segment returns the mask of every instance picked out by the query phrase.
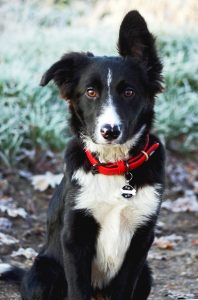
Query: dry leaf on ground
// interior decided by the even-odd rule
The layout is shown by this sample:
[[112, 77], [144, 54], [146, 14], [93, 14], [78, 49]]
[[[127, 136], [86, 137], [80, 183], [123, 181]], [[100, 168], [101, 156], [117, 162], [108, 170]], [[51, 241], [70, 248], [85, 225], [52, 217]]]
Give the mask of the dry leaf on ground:
[[14, 238], [14, 237], [7, 234], [1, 233], [0, 231], [0, 255], [4, 255], [11, 252], [16, 245], [18, 245], [19, 241], [18, 239]]
[[178, 236], [174, 234], [167, 236], [163, 236], [159, 238], [155, 238], [154, 242], [154, 246], [155, 245], [160, 249], [165, 249], [170, 250], [174, 249], [178, 241], [179, 242], [183, 240], [183, 237], [182, 236]]
[[27, 259], [31, 259], [36, 257], [38, 253], [32, 248], [20, 248], [16, 251], [13, 251], [11, 255], [11, 257], [22, 256], [26, 257]]
[[27, 217], [27, 213], [24, 208], [17, 208], [15, 203], [14, 202], [12, 198], [1, 198], [0, 201], [0, 212], [5, 213], [9, 216], [14, 218], [19, 216], [20, 217], [25, 218]]
[[168, 200], [162, 203], [162, 208], [164, 208], [173, 212], [187, 212], [185, 211], [194, 212], [198, 212], [198, 202], [194, 192], [189, 190], [190, 191], [186, 191], [184, 197], [181, 197], [174, 201]]
[[6, 231], [10, 230], [11, 226], [12, 228], [12, 223], [9, 219], [4, 217], [0, 217], [0, 231]]
[[193, 239], [192, 242], [192, 246], [198, 246], [198, 239]]
[[45, 174], [41, 175], [35, 175], [31, 177], [32, 184], [35, 190], [44, 191], [49, 187], [55, 188], [54, 187], [59, 184], [63, 176], [63, 174], [54, 174], [50, 172], [46, 172]]
[[172, 291], [168, 291], [168, 292], [165, 296], [170, 298], [171, 299], [181, 299], [192, 300], [194, 299], [197, 300], [193, 297], [196, 295], [192, 294], [182, 294], [178, 292]]
[[10, 245], [14, 245], [20, 242], [19, 241], [19, 240], [7, 234], [1, 233], [0, 231], [0, 246], [5, 245], [3, 244]]

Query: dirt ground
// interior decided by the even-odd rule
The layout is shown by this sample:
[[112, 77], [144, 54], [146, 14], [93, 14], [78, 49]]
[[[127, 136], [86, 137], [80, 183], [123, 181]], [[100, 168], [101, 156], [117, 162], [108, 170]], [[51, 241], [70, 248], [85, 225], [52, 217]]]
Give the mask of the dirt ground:
[[[153, 270], [154, 284], [149, 300], [176, 299], [198, 299], [198, 212], [189, 207], [186, 211], [175, 212], [162, 208], [156, 232], [157, 238], [162, 238], [162, 240], [158, 239], [154, 244], [149, 254], [149, 260]], [[12, 199], [17, 207], [22, 207], [29, 213], [25, 218], [8, 216], [6, 212], [0, 212], [0, 232], [11, 235], [19, 241], [10, 245], [0, 245], [0, 262], [17, 263], [22, 266], [27, 266], [31, 265], [34, 254], [29, 259], [24, 256], [20, 256], [10, 257], [14, 250], [18, 250], [21, 247], [26, 248], [30, 247], [37, 251], [41, 247], [45, 237], [45, 229], [46, 211], [53, 189], [48, 189], [44, 192], [39, 192], [34, 190], [29, 180], [30, 174], [25, 170], [10, 171], [4, 169], [0, 170], [1, 179], [0, 182], [1, 188], [0, 201]], [[197, 171], [197, 166], [196, 162], [182, 160], [177, 158], [168, 159], [167, 170], [167, 187], [164, 199], [171, 199], [172, 203], [177, 199], [186, 195], [186, 190], [197, 197], [197, 185], [194, 184], [198, 182]], [[5, 283], [0, 281], [0, 300], [16, 300], [20, 299], [18, 288], [11, 284]], [[55, 169], [51, 164], [41, 168], [40, 166], [33, 170], [33, 173], [41, 173], [47, 169], [60, 172], [61, 168], [59, 163]], [[173, 237], [167, 240], [163, 238], [171, 235]], [[179, 210], [185, 210], [182, 205]]]

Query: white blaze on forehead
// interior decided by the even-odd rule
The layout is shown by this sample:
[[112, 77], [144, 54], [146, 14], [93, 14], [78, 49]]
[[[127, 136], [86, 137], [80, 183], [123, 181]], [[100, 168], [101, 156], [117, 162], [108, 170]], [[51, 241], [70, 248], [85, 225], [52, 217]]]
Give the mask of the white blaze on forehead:
[[108, 124], [109, 124], [113, 127], [115, 125], [120, 125], [121, 123], [120, 119], [116, 111], [114, 106], [112, 104], [103, 107], [102, 114], [99, 116], [98, 121], [98, 126], [101, 128], [103, 125]]
[[110, 68], [108, 68], [107, 79], [107, 94], [108, 96], [102, 108], [101, 113], [98, 117], [96, 123], [96, 135], [95, 133], [97, 143], [102, 143], [104, 142], [104, 138], [102, 136], [100, 132], [101, 128], [106, 124], [110, 124], [113, 128], [114, 125], [120, 126], [121, 125], [121, 121], [119, 115], [117, 114], [115, 106], [114, 106], [112, 97], [111, 92], [112, 72]]
[[108, 103], [111, 104], [112, 100], [110, 88], [112, 80], [112, 70], [111, 72], [110, 68], [108, 68], [107, 80], [108, 94]]

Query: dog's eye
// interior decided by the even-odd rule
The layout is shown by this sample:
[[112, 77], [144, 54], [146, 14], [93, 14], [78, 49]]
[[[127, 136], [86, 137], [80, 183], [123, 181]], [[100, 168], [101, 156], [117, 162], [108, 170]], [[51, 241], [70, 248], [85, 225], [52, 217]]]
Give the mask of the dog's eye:
[[131, 88], [126, 88], [128, 89], [124, 90], [124, 96], [127, 97], [132, 97], [136, 94], [135, 93]]
[[97, 97], [97, 93], [95, 89], [93, 88], [88, 88], [86, 91], [86, 96], [90, 98], [96, 98]]

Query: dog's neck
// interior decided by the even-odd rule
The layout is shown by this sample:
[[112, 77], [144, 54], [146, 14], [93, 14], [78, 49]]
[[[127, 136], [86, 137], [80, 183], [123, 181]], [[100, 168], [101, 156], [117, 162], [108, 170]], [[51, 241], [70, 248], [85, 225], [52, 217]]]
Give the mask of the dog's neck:
[[90, 152], [95, 153], [96, 153], [98, 160], [102, 163], [115, 162], [121, 160], [128, 159], [129, 157], [129, 151], [130, 149], [128, 145], [127, 144], [119, 145], [100, 145], [96, 144], [90, 140], [87, 140], [86, 138], [85, 145], [87, 146], [85, 146]]
[[142, 134], [142, 132], [139, 132], [135, 135], [134, 135], [132, 139], [123, 144], [112, 145], [102, 145], [94, 143], [90, 137], [85, 136], [83, 137], [83, 141], [84, 147], [90, 151], [91, 152], [96, 154], [97, 155], [97, 159], [102, 163], [115, 162], [122, 160], [128, 160], [131, 155], [135, 155], [137, 153], [142, 150], [146, 142], [146, 133]]

